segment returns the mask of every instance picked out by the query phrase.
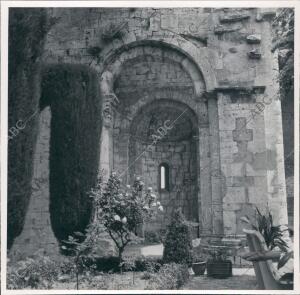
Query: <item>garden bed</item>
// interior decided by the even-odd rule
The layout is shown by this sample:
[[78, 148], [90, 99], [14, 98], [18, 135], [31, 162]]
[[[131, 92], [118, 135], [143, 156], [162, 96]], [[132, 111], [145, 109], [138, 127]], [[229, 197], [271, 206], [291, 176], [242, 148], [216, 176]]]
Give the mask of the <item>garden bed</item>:
[[[79, 286], [79, 290], [86, 290], [90, 289], [91, 290], [95, 289], [100, 290], [124, 290], [128, 289], [135, 290], [144, 290], [147, 284], [147, 280], [142, 279], [144, 272], [125, 272], [121, 274], [120, 273], [108, 274], [103, 274], [92, 276], [92, 278], [83, 278]], [[64, 282], [55, 282], [52, 289], [68, 290], [72, 290], [76, 289], [76, 279], [71, 277], [68, 281]], [[132, 280], [134, 276], [134, 281]]]
[[[158, 258], [142, 257], [137, 257], [132, 260], [125, 260], [121, 270], [118, 266], [113, 263], [117, 258], [115, 257], [99, 258], [93, 265], [88, 264], [83, 268], [76, 268], [71, 260], [67, 259], [61, 263], [52, 261], [51, 259], [40, 255], [33, 259], [29, 258], [8, 267], [7, 286], [8, 289], [57, 289], [64, 290], [62, 289], [74, 290], [78, 288], [80, 290], [123, 290], [130, 289], [143, 290], [152, 289], [156, 290], [167, 289], [177, 289], [187, 282], [189, 275], [187, 266], [174, 263], [163, 264], [162, 260]], [[77, 274], [76, 270], [80, 270]]]

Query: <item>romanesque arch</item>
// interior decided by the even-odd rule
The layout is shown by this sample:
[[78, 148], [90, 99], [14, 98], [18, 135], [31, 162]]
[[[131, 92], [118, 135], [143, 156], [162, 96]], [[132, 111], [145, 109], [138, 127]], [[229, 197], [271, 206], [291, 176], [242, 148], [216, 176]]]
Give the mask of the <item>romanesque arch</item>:
[[[128, 167], [122, 172], [128, 174], [127, 179], [132, 181], [136, 175], [141, 175], [148, 187], [152, 187], [165, 209], [165, 214], [159, 217], [145, 227], [149, 230], [157, 230], [165, 227], [168, 223], [173, 210], [180, 208], [185, 216], [187, 220], [199, 223], [199, 208], [201, 205], [198, 201], [198, 190], [200, 178], [198, 176], [198, 169], [200, 161], [198, 152], [199, 148], [198, 137], [199, 133], [197, 116], [194, 111], [188, 107], [185, 103], [168, 99], [160, 99], [152, 101], [140, 108], [139, 112], [135, 115], [130, 125], [128, 151]], [[159, 173], [161, 165], [166, 169], [163, 176]], [[160, 186], [163, 179], [164, 186]]]
[[[119, 172], [125, 181], [130, 181], [135, 174], [148, 175], [149, 171], [142, 168], [143, 164], [136, 159], [147, 141], [146, 137], [142, 138], [134, 131], [135, 126], [144, 124], [149, 136], [150, 129], [149, 120], [146, 122], [142, 119], [141, 114], [148, 118], [161, 110], [163, 115], [158, 115], [153, 119], [162, 124], [164, 120], [180, 118], [180, 112], [190, 111], [182, 116], [182, 121], [176, 131], [183, 134], [183, 138], [168, 136], [155, 146], [162, 153], [161, 162], [167, 161], [167, 150], [169, 146], [172, 151], [169, 161], [175, 163], [171, 169], [175, 180], [176, 169], [181, 165], [185, 167], [186, 173], [178, 177], [170, 192], [159, 194], [166, 204], [171, 204], [170, 200], [175, 197], [189, 220], [198, 223], [203, 232], [212, 232], [213, 216], [204, 216], [204, 209], [212, 206], [210, 165], [211, 161], [209, 154], [210, 146], [210, 128], [218, 129], [209, 123], [208, 108], [216, 110], [216, 102], [213, 97], [207, 101], [207, 89], [211, 90], [214, 77], [208, 74], [205, 80], [202, 72], [188, 53], [170, 43], [155, 40], [142, 42], [134, 42], [115, 51], [105, 62], [106, 66], [101, 75], [100, 88], [104, 103], [103, 110], [104, 126], [102, 131], [100, 167], [108, 172], [113, 170]], [[149, 185], [157, 187], [158, 179], [157, 173], [153, 172], [152, 179]], [[219, 209], [219, 226], [214, 228], [221, 230], [222, 213]], [[185, 161], [190, 161], [196, 166], [181, 162], [181, 152], [185, 158]], [[159, 162], [147, 163], [157, 171]], [[201, 62], [204, 67], [204, 72], [209, 72], [209, 64]], [[139, 142], [133, 138], [140, 137]], [[188, 130], [188, 136], [184, 130]], [[183, 202], [185, 199], [189, 204]], [[153, 129], [158, 128], [158, 124]]]

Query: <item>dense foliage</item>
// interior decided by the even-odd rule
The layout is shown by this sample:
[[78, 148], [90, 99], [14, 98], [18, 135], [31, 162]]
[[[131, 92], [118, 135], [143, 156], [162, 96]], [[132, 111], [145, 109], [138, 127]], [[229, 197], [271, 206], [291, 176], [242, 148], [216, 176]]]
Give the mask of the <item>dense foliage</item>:
[[9, 129], [14, 128], [19, 120], [25, 121], [32, 116], [32, 118], [27, 122], [26, 127], [19, 132], [12, 133], [8, 131], [9, 140], [8, 145], [8, 227], [7, 236], [9, 249], [12, 245], [14, 238], [20, 234], [23, 228], [25, 215], [27, 210], [31, 193], [31, 182], [33, 171], [33, 153], [36, 141], [40, 92], [40, 64], [38, 62], [43, 50], [45, 37], [51, 25], [51, 20], [49, 20], [45, 9], [35, 8], [10, 8], [9, 13], [8, 83], [8, 123]]
[[119, 261], [122, 262], [122, 254], [126, 246], [137, 238], [138, 230], [142, 227], [145, 220], [147, 220], [153, 216], [158, 210], [163, 211], [163, 207], [161, 206], [159, 201], [156, 200], [156, 196], [152, 192], [152, 188], [148, 188], [147, 191], [144, 191], [144, 184], [139, 177], [136, 178], [132, 186], [128, 185], [124, 189], [121, 185], [121, 180], [117, 177], [116, 173], [112, 173], [107, 182], [103, 185], [100, 177], [97, 185], [91, 192], [91, 196], [94, 200], [96, 213], [95, 224], [103, 225], [106, 231], [117, 246], [119, 253]]
[[290, 94], [293, 98], [294, 82], [294, 8], [280, 8], [273, 22], [274, 40], [273, 51], [278, 50], [279, 58], [279, 79], [281, 94], [282, 98], [287, 98]]
[[162, 266], [158, 272], [152, 275], [148, 282], [147, 289], [163, 290], [167, 290], [178, 289], [182, 286], [187, 282], [189, 278], [189, 274], [187, 265], [182, 264], [170, 263], [171, 264], [166, 264]]
[[90, 222], [92, 211], [92, 201], [88, 194], [91, 188], [96, 185], [100, 152], [101, 116], [101, 101], [99, 94], [97, 76], [87, 67], [80, 65], [57, 65], [43, 69], [41, 108], [50, 104], [52, 117], [51, 122], [50, 159], [50, 214], [52, 227], [56, 237], [61, 241], [66, 239], [76, 231], [83, 232]]
[[166, 231], [165, 229], [159, 229], [155, 231], [153, 230], [147, 230], [144, 232], [145, 244], [158, 244], [163, 243], [165, 239]]
[[[64, 245], [61, 247], [64, 251], [71, 255], [70, 260], [72, 263], [72, 272], [75, 273], [76, 279], [76, 289], [79, 290], [79, 275], [86, 270], [94, 269], [93, 258], [91, 254], [91, 251], [94, 246], [95, 240], [96, 242], [96, 237], [93, 231], [91, 226], [87, 230], [86, 237], [80, 232], [75, 232], [73, 236], [69, 236], [67, 241], [63, 241]], [[82, 238], [84, 240], [82, 243]], [[68, 245], [69, 247], [65, 246]]]
[[39, 289], [47, 289], [51, 288], [55, 280], [57, 280], [59, 273], [59, 268], [56, 262], [55, 262], [48, 257], [46, 257], [40, 253], [33, 258], [28, 258], [25, 260], [19, 262], [13, 266], [9, 264], [7, 270], [7, 289], [22, 289], [26, 288]]
[[168, 226], [166, 238], [164, 245], [163, 259], [165, 263], [175, 262], [176, 263], [181, 263], [189, 265], [192, 263], [192, 238], [190, 229], [183, 216], [180, 210], [175, 210], [172, 216], [171, 222]]

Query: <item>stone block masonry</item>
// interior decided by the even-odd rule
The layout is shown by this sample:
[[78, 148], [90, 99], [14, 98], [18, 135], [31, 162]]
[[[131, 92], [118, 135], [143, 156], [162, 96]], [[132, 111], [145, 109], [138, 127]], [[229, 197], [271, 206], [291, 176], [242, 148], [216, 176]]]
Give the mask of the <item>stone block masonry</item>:
[[[152, 187], [165, 208], [165, 214], [145, 226], [149, 231], [165, 227], [174, 208], [181, 208], [187, 219], [198, 224], [200, 234], [242, 234], [241, 217], [246, 214], [251, 215], [255, 207], [268, 207], [273, 213], [276, 224], [287, 224], [287, 216], [281, 114], [280, 102], [277, 98], [278, 83], [275, 76], [276, 60], [271, 52], [271, 23], [272, 11], [264, 11], [259, 8], [137, 8], [133, 9], [125, 8], [53, 8], [48, 11], [49, 15], [59, 20], [51, 29], [47, 38], [41, 62], [45, 64], [76, 64], [87, 65], [98, 74], [103, 105], [100, 161], [99, 168], [104, 169], [106, 178], [112, 170], [120, 173], [124, 184], [131, 183], [135, 175], [140, 175], [146, 184]], [[36, 158], [40, 160], [35, 177], [35, 182], [43, 185], [38, 188], [40, 197], [32, 199], [23, 232], [16, 240], [13, 249], [26, 245], [24, 252], [44, 246], [38, 239], [30, 238], [35, 227], [47, 232], [51, 242], [45, 251], [50, 254], [58, 249], [57, 243], [47, 222], [49, 218], [48, 207], [49, 183], [47, 179], [47, 153], [42, 153], [37, 147]], [[168, 189], [162, 190], [160, 186], [161, 177], [159, 168], [162, 163], [168, 165]], [[48, 124], [41, 124], [45, 151], [49, 143]], [[33, 208], [45, 208], [42, 214]], [[37, 193], [33, 182], [33, 196]], [[162, 129], [167, 124], [171, 129]]]

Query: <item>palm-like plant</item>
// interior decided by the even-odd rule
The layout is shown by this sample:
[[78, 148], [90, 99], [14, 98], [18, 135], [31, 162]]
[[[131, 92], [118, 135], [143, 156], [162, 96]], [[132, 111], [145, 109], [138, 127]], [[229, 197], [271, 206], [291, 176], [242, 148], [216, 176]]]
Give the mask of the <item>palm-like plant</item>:
[[280, 225], [275, 226], [273, 223], [273, 217], [272, 215], [269, 211], [265, 213], [267, 214], [262, 214], [258, 208], [256, 207], [255, 217], [255, 222], [253, 223], [248, 216], [245, 216], [241, 218], [242, 221], [248, 223], [255, 230], [260, 232], [264, 238], [265, 241], [267, 246], [270, 250], [274, 249], [275, 247], [279, 247], [282, 251], [286, 252], [288, 247], [286, 243], [283, 238], [283, 233], [288, 229], [282, 229]]
[[[265, 215], [261, 213], [256, 206], [256, 223], [251, 222], [249, 217], [245, 216], [241, 218], [242, 221], [247, 223], [255, 230], [260, 232], [264, 238], [267, 246], [270, 250], [274, 249], [275, 247], [279, 247], [284, 254], [280, 258], [278, 262], [277, 268], [279, 269], [283, 267], [289, 260], [294, 258], [294, 251], [290, 249], [286, 243], [283, 238], [283, 233], [289, 229], [282, 229], [280, 225], [274, 226], [273, 222], [273, 218], [272, 214], [268, 211]], [[280, 279], [291, 279], [292, 273], [287, 273]]]

